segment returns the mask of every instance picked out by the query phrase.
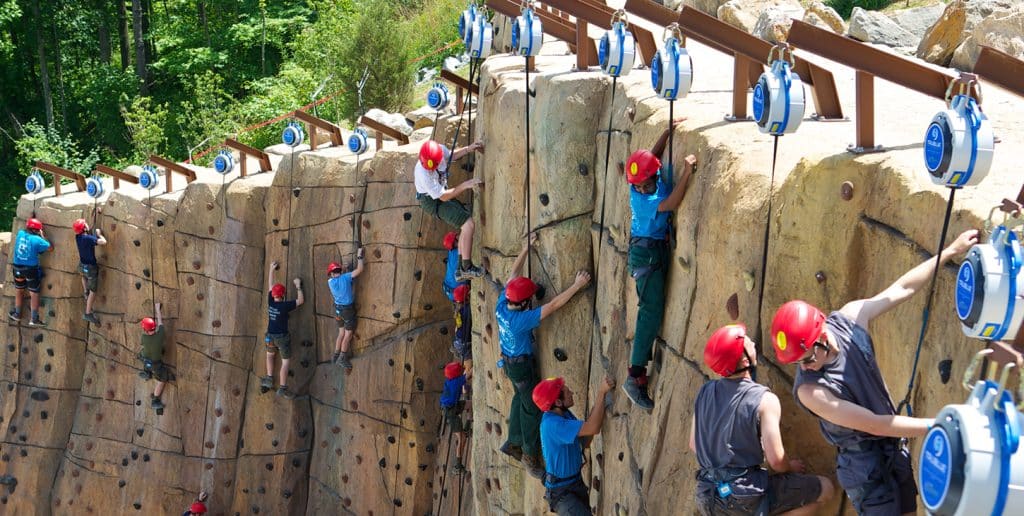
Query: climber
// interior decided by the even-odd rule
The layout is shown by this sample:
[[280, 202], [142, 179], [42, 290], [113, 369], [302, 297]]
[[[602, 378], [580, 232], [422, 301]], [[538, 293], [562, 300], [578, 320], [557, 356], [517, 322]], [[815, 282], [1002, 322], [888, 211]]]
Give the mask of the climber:
[[[687, 155], [681, 179], [673, 188], [673, 171], [663, 167], [658, 157], [664, 149], [671, 129], [666, 129], [651, 150], [638, 150], [631, 155], [626, 164], [625, 178], [630, 185], [630, 204], [632, 215], [628, 265], [636, 285], [638, 308], [628, 375], [622, 387], [632, 402], [645, 410], [652, 410], [655, 404], [649, 395], [647, 365], [652, 356], [652, 348], [662, 325], [665, 300], [665, 284], [672, 251], [670, 247], [672, 212], [677, 209], [684, 197], [691, 177], [696, 171], [697, 161], [694, 155]], [[674, 128], [683, 118], [673, 121]]]
[[76, 243], [80, 258], [79, 271], [82, 275], [82, 282], [86, 304], [83, 319], [94, 324], [99, 324], [100, 322], [93, 312], [93, 305], [98, 285], [98, 264], [95, 254], [95, 246], [100, 245], [106, 245], [107, 241], [98, 227], [94, 231], [94, 235], [89, 234], [90, 228], [85, 219], [76, 219], [73, 224], [73, 229], [76, 235]]
[[501, 446], [500, 451], [522, 462], [531, 475], [541, 479], [544, 471], [541, 464], [539, 429], [542, 415], [531, 399], [532, 392], [539, 379], [538, 366], [535, 359], [533, 345], [534, 338], [533, 329], [539, 327], [541, 320], [549, 316], [562, 307], [578, 292], [588, 284], [591, 278], [587, 271], [577, 271], [574, 284], [539, 308], [532, 308], [532, 301], [539, 288], [533, 281], [520, 275], [531, 245], [537, 238], [531, 233], [512, 266], [511, 278], [500, 292], [496, 307], [496, 317], [499, 328], [500, 351], [505, 373], [513, 384], [514, 392], [510, 408], [508, 440]]
[[446, 296], [450, 301], [454, 302], [453, 293], [458, 286], [468, 282], [456, 280], [456, 274], [459, 267], [458, 233], [454, 231], [450, 231], [445, 236], [443, 240], [443, 245], [448, 251], [447, 255], [444, 261], [446, 268], [445, 276], [443, 282], [443, 290]]
[[207, 512], [207, 508], [204, 502], [207, 500], [207, 493], [204, 491], [200, 492], [199, 496], [181, 516], [196, 516], [204, 514]]
[[[697, 476], [696, 501], [700, 512], [703, 516], [760, 514], [811, 515], [832, 497], [832, 484], [826, 477], [804, 474], [804, 465], [800, 460], [790, 458], [784, 449], [780, 427], [781, 407], [778, 397], [766, 387], [753, 380], [752, 375], [757, 366], [756, 343], [747, 336], [746, 327], [741, 324], [732, 324], [716, 330], [707, 342], [704, 352], [704, 363], [722, 378], [706, 382], [697, 393], [691, 424], [689, 447], [695, 454], [700, 467]], [[766, 458], [774, 473], [769, 475], [761, 465]]]
[[470, 288], [468, 284], [461, 284], [453, 291], [454, 307], [455, 329], [453, 343], [451, 350], [456, 360], [460, 361], [465, 369], [467, 378], [472, 378], [472, 351], [471, 347], [472, 331], [472, 319], [470, 305], [468, 301]]
[[588, 447], [593, 436], [601, 432], [611, 392], [614, 388], [614, 380], [608, 376], [599, 386], [594, 406], [586, 421], [581, 421], [569, 410], [574, 404], [573, 392], [566, 386], [564, 379], [559, 377], [546, 379], [537, 384], [532, 393], [532, 401], [543, 413], [540, 428], [540, 433], [545, 464], [544, 485], [546, 489], [545, 497], [551, 511], [561, 516], [579, 516], [592, 514], [589, 501], [589, 488], [584, 484], [581, 472], [583, 464], [583, 448]]
[[289, 313], [304, 303], [304, 297], [300, 278], [295, 278], [293, 282], [297, 291], [297, 296], [295, 300], [285, 301], [286, 287], [282, 284], [274, 282], [274, 275], [279, 266], [279, 262], [273, 261], [268, 276], [268, 284], [273, 285], [268, 295], [268, 327], [265, 339], [266, 349], [266, 367], [267, 375], [261, 378], [260, 391], [265, 393], [273, 388], [274, 384], [273, 373], [276, 353], [280, 350], [281, 354], [281, 362], [279, 384], [277, 395], [287, 399], [295, 399], [295, 394], [287, 388], [289, 364], [292, 354], [290, 338], [288, 331]]
[[[909, 299], [926, 285], [936, 265], [935, 257], [916, 266], [875, 297], [850, 302], [826, 317], [818, 308], [799, 300], [787, 302], [777, 310], [771, 326], [771, 334], [778, 362], [799, 364], [794, 383], [794, 396], [799, 404], [819, 419], [820, 430], [827, 441], [838, 449], [837, 478], [859, 514], [913, 514], [916, 510], [916, 489], [908, 451], [902, 438], [925, 436], [933, 419], [898, 416], [876, 360], [874, 343], [867, 330], [871, 321]], [[967, 230], [937, 256], [939, 265], [968, 250], [979, 239], [977, 230]]]
[[141, 350], [138, 356], [143, 361], [143, 367], [138, 375], [145, 380], [156, 379], [156, 385], [150, 399], [152, 408], [160, 415], [164, 408], [161, 397], [166, 383], [171, 380], [171, 374], [162, 359], [165, 345], [165, 332], [162, 322], [161, 303], [157, 302], [155, 306], [155, 319], [148, 317], [141, 319], [140, 324], [143, 331], [141, 338]]
[[458, 149], [453, 152], [443, 145], [429, 139], [420, 147], [419, 160], [414, 169], [414, 181], [417, 192], [416, 199], [428, 214], [436, 216], [451, 226], [460, 228], [458, 246], [460, 259], [458, 268], [455, 274], [455, 281], [461, 281], [482, 276], [485, 271], [472, 263], [471, 257], [473, 237], [475, 226], [470, 211], [457, 197], [465, 191], [482, 185], [483, 181], [475, 178], [466, 180], [454, 188], [447, 188], [447, 172], [451, 162], [459, 159], [470, 152], [483, 152], [484, 144], [479, 141]]
[[356, 326], [357, 321], [353, 280], [363, 272], [364, 266], [364, 250], [361, 246], [357, 251], [356, 256], [357, 263], [355, 269], [349, 272], [340, 264], [333, 262], [328, 266], [328, 285], [333, 298], [335, 316], [339, 329], [334, 352], [331, 362], [344, 368], [348, 373], [353, 368], [349, 357], [349, 349]]
[[21, 316], [22, 293], [27, 288], [29, 292], [31, 316], [29, 326], [42, 326], [46, 324], [39, 317], [39, 295], [43, 273], [39, 261], [39, 255], [44, 252], [52, 251], [52, 244], [45, 239], [43, 231], [43, 224], [37, 218], [29, 218], [26, 223], [26, 228], [19, 231], [14, 241], [13, 274], [15, 287], [13, 308], [9, 313], [9, 318], [15, 322], [20, 322]]
[[[456, 473], [466, 472], [462, 460], [468, 440], [468, 433], [471, 427], [471, 418], [464, 423], [462, 419], [462, 414], [466, 409], [469, 400], [468, 393], [467, 377], [463, 366], [458, 362], [449, 362], [444, 369], [445, 381], [440, 400], [440, 405], [449, 429], [456, 437], [456, 460], [452, 470]], [[466, 399], [462, 399], [463, 394], [467, 394]]]

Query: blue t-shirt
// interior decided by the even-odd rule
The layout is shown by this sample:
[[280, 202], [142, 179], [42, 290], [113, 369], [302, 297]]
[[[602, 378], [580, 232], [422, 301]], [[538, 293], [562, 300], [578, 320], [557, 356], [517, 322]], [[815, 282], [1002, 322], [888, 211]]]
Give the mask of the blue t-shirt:
[[499, 328], [499, 336], [501, 352], [507, 356], [514, 357], [533, 353], [532, 345], [534, 338], [532, 330], [540, 325], [541, 317], [541, 307], [523, 311], [509, 310], [505, 289], [503, 289], [499, 297], [496, 308], [496, 316]]
[[353, 283], [354, 279], [351, 272], [346, 272], [335, 278], [329, 278], [327, 283], [334, 299], [334, 304], [339, 305], [350, 305], [354, 303], [354, 296]]
[[454, 316], [455, 324], [455, 335], [454, 337], [456, 342], [469, 343], [471, 340], [471, 328], [472, 324], [470, 304], [467, 302], [461, 304], [459, 310], [455, 312]]
[[[584, 423], [576, 418], [570, 411], [566, 410], [562, 416], [553, 412], [545, 412], [542, 417], [540, 428], [542, 451], [547, 473], [560, 478], [566, 478], [573, 477], [580, 473], [583, 464], [582, 445], [578, 435]], [[568, 485], [572, 481], [565, 481], [550, 485], [546, 481], [544, 486], [550, 488]]]
[[76, 243], [80, 256], [80, 263], [86, 265], [97, 265], [97, 260], [95, 256], [95, 248], [98, 243], [98, 236], [83, 233], [83, 234], [76, 235]]
[[657, 188], [653, 194], [644, 194], [637, 192], [634, 188], [630, 188], [630, 200], [632, 216], [631, 225], [631, 237], [642, 237], [663, 240], [668, 240], [668, 232], [670, 212], [659, 212], [658, 207], [671, 193], [672, 189], [671, 170], [666, 166], [660, 172], [656, 182]]
[[51, 244], [41, 236], [30, 233], [26, 230], [22, 229], [17, 234], [14, 245], [14, 255], [13, 264], [21, 266], [39, 266], [39, 261], [38, 255], [46, 251], [50, 248]]
[[446, 266], [446, 271], [443, 283], [443, 288], [446, 296], [450, 301], [454, 302], [453, 293], [455, 288], [460, 285], [468, 282], [457, 282], [455, 278], [456, 272], [458, 268], [460, 256], [457, 248], [449, 251], [445, 260]]
[[461, 398], [463, 388], [466, 382], [466, 378], [464, 374], [452, 379], [446, 379], [440, 399], [440, 406], [443, 408], [449, 408], [455, 406]]
[[274, 301], [273, 296], [268, 292], [268, 326], [267, 333], [272, 334], [288, 334], [289, 313], [297, 307], [296, 300], [278, 302]]

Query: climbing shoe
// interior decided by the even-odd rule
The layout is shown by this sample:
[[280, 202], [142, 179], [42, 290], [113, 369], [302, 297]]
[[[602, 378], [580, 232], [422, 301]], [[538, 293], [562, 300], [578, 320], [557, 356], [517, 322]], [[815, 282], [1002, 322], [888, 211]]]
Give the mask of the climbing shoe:
[[459, 474], [463, 473], [467, 470], [461, 461], [462, 460], [456, 459], [456, 461], [452, 468], [453, 473]]
[[283, 385], [278, 388], [276, 394], [285, 399], [290, 400], [295, 399], [296, 395], [287, 388], [288, 387]]
[[529, 474], [535, 478], [542, 479], [544, 476], [545, 471], [542, 464], [542, 461], [539, 456], [523, 455], [522, 459], [522, 463], [526, 468]]
[[456, 271], [455, 278], [457, 282], [466, 281], [483, 276], [486, 270], [476, 265], [472, 265], [466, 268], [461, 267]]
[[20, 322], [21, 316], [20, 312], [17, 311], [13, 309], [9, 311], [8, 315], [11, 320], [15, 322]]
[[514, 445], [507, 441], [500, 447], [499, 451], [505, 454], [518, 461], [522, 461], [523, 457], [522, 450], [520, 446]]
[[352, 370], [352, 364], [348, 356], [348, 353], [341, 353], [339, 357], [336, 361], [337, 365], [343, 368], [348, 372]]
[[94, 313], [87, 313], [83, 315], [83, 320], [85, 320], [93, 324], [100, 324], [100, 320], [96, 317]]
[[151, 396], [151, 407], [156, 410], [160, 411], [166, 407], [160, 398], [155, 396]]
[[332, 356], [331, 364], [337, 364], [338, 362], [339, 357], [341, 356], [341, 352], [334, 352]]
[[38, 327], [44, 326], [47, 324], [46, 323], [42, 321], [40, 317], [36, 317], [32, 318], [29, 323], [29, 326]]
[[646, 384], [642, 385], [638, 383], [636, 378], [632, 377], [628, 377], [626, 381], [623, 383], [622, 388], [631, 401], [637, 406], [645, 410], [652, 410], [654, 406], [654, 401], [648, 396], [648, 388]]
[[265, 393], [272, 389], [274, 384], [273, 377], [271, 376], [262, 376], [260, 383], [260, 389], [261, 393]]

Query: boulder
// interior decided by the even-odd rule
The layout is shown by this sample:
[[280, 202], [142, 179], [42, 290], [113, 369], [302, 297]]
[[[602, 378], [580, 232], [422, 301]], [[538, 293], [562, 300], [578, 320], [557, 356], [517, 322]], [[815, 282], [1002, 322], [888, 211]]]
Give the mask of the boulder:
[[366, 117], [371, 119], [402, 133], [406, 135], [411, 134], [413, 130], [412, 126], [402, 113], [388, 113], [379, 109], [374, 108], [369, 110], [365, 114]]
[[688, 7], [692, 7], [712, 16], [716, 16], [720, 7], [726, 3], [728, 3], [728, 0], [686, 0], [681, 3]]
[[1024, 4], [1019, 4], [1007, 10], [1000, 10], [985, 18], [975, 25], [970, 34], [955, 51], [951, 63], [952, 67], [962, 70], [972, 70], [978, 58], [982, 46], [988, 46], [1019, 58], [1024, 58]]
[[749, 12], [744, 10], [740, 1], [736, 0], [730, 0], [718, 8], [717, 15], [719, 19], [748, 33], [752, 32], [757, 22], [757, 18]]
[[1008, 10], [1015, 4], [1014, 0], [953, 0], [945, 9], [939, 18], [923, 37], [918, 45], [916, 56], [932, 63], [944, 66], [949, 65], [956, 50], [973, 31], [974, 27], [983, 19], [998, 10]]
[[834, 32], [833, 27], [824, 20], [816, 14], [812, 12], [807, 12], [803, 20], [804, 22], [827, 31]]
[[787, 39], [789, 30], [792, 24], [793, 18], [788, 11], [778, 7], [767, 7], [760, 15], [751, 33], [757, 37], [773, 43], [783, 42]]
[[909, 47], [917, 44], [918, 38], [912, 33], [899, 25], [887, 16], [879, 12], [866, 10], [856, 6], [851, 14], [848, 35], [861, 41], [886, 45], [892, 47]]
[[835, 9], [819, 1], [813, 1], [807, 8], [807, 13], [805, 16], [804, 21], [811, 23], [807, 18], [807, 15], [814, 14], [819, 19], [829, 26], [832, 31], [838, 34], [845, 34], [847, 29], [844, 20]]
[[898, 10], [886, 14], [896, 23], [919, 38], [922, 38], [936, 22], [945, 10], [946, 6], [940, 2], [931, 5]]

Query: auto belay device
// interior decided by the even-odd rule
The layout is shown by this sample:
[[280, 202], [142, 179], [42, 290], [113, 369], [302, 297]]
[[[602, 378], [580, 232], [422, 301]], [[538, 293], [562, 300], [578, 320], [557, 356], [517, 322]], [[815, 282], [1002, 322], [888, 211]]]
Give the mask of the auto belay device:
[[282, 142], [289, 147], [294, 148], [302, 144], [305, 138], [304, 130], [301, 124], [293, 121], [288, 123], [288, 124], [282, 133]]
[[368, 138], [365, 130], [357, 127], [349, 137], [347, 142], [349, 150], [354, 154], [358, 155], [362, 154], [368, 150]]
[[1024, 316], [1024, 299], [1019, 298], [1024, 291], [1024, 276], [1021, 272], [1022, 255], [1019, 237], [1003, 224], [993, 230], [987, 243], [974, 245], [969, 251], [959, 270], [957, 277], [955, 295], [956, 310], [964, 333], [969, 337], [991, 340], [1015, 340]]
[[685, 42], [678, 24], [674, 23], [666, 27], [667, 38], [663, 33], [663, 46], [653, 57], [651, 65], [651, 77], [652, 85], [658, 97], [666, 100], [673, 101], [686, 96], [690, 89], [692, 81], [692, 60], [685, 47]]
[[156, 168], [150, 165], [145, 165], [139, 175], [139, 185], [147, 190], [154, 190], [159, 184], [159, 176]]
[[530, 7], [523, 9], [521, 15], [515, 19], [512, 28], [512, 46], [516, 54], [526, 57], [533, 57], [539, 54], [543, 40], [542, 22]]
[[[950, 187], [972, 186], [978, 184], [988, 173], [991, 167], [994, 149], [994, 133], [990, 122], [980, 109], [980, 101], [970, 96], [970, 88], [972, 83], [980, 94], [978, 83], [972, 79], [964, 82], [958, 79], [950, 82], [947, 98], [948, 108], [937, 113], [933, 118], [926, 131], [924, 143], [924, 155], [926, 167], [934, 183]], [[960, 85], [961, 93], [949, 98], [955, 83]]]
[[762, 74], [753, 89], [752, 103], [754, 118], [761, 132], [778, 136], [795, 132], [800, 125], [804, 115], [806, 98], [804, 85], [798, 74], [794, 71], [795, 61], [791, 48], [784, 44], [775, 45], [769, 52], [768, 63], [770, 69]]
[[446, 109], [450, 103], [449, 92], [447, 86], [440, 82], [436, 82], [427, 92], [427, 103], [430, 108], [436, 111], [440, 111]]
[[491, 51], [493, 35], [493, 27], [482, 15], [478, 13], [470, 31], [470, 37], [466, 44], [469, 54], [472, 59], [483, 59], [489, 56]]
[[220, 150], [214, 159], [213, 164], [214, 171], [223, 176], [232, 172], [235, 167], [235, 161], [232, 153], [227, 150]]
[[[979, 381], [971, 389], [971, 393], [964, 404], [948, 405], [939, 412], [932, 427], [925, 436], [919, 457], [918, 478], [922, 500], [929, 514], [947, 516], [1020, 514], [1024, 504], [1024, 453], [1018, 453], [1020, 432], [1020, 415], [1009, 392], [1005, 388], [1006, 374], [1013, 365], [1004, 368], [999, 384], [991, 381]], [[970, 377], [980, 357], [990, 349], [978, 354], [967, 371]], [[969, 378], [965, 378], [965, 387], [969, 387]]]
[[628, 24], [625, 11], [620, 9], [613, 14], [611, 30], [606, 31], [599, 43], [598, 54], [599, 63], [603, 72], [614, 78], [629, 74], [633, 67], [636, 51], [636, 43], [632, 33], [628, 29]]
[[28, 194], [38, 194], [42, 192], [45, 187], [45, 182], [41, 173], [37, 170], [33, 170], [25, 179], [25, 188]]
[[470, 3], [467, 7], [461, 14], [458, 25], [458, 32], [466, 47], [466, 51], [470, 51], [470, 46], [469, 42], [472, 34], [472, 29], [478, 15], [476, 3]]
[[104, 194], [104, 190], [102, 182], [100, 178], [93, 176], [86, 179], [86, 192], [89, 197], [94, 199], [98, 199]]

